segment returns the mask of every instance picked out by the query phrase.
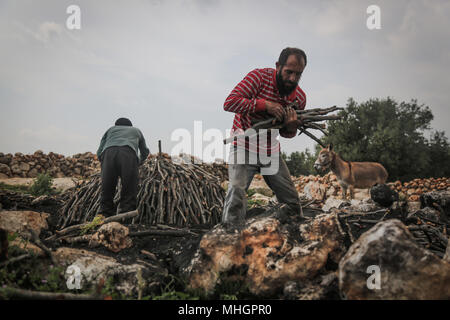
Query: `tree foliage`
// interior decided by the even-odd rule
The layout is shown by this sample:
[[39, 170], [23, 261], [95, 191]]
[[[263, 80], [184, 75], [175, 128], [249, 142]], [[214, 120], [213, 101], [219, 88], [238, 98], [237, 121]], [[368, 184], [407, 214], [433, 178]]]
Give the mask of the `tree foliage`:
[[[359, 104], [350, 98], [345, 109], [339, 112], [341, 120], [329, 121], [328, 126], [329, 135], [322, 137], [322, 141], [326, 144], [332, 143], [336, 152], [344, 159], [350, 161], [372, 161], [382, 163], [389, 173], [389, 181], [399, 180], [408, 181], [415, 178], [436, 177], [450, 177], [450, 145], [444, 132], [431, 130], [432, 112], [428, 106], [418, 104], [416, 100], [398, 103], [391, 98], [383, 99], [373, 99]], [[288, 156], [284, 154], [285, 160], [292, 175], [300, 175], [317, 174], [312, 167], [320, 149], [317, 144], [315, 153], [305, 152], [295, 152]], [[428, 131], [430, 139], [424, 137]]]
[[[325, 143], [332, 143], [338, 153], [345, 159], [351, 161], [374, 161], [383, 164], [388, 172], [390, 181], [399, 179], [403, 181], [432, 176], [444, 176], [448, 174], [448, 163], [438, 170], [432, 170], [433, 163], [445, 154], [448, 160], [449, 148], [447, 140], [443, 132], [436, 132], [431, 141], [426, 140], [424, 133], [430, 129], [430, 123], [433, 118], [433, 114], [428, 106], [418, 104], [416, 100], [412, 100], [408, 103], [404, 102], [398, 103], [390, 98], [381, 100], [374, 99], [358, 104], [353, 99], [349, 99], [347, 106], [340, 114], [343, 119], [336, 121], [331, 121], [328, 125], [329, 136], [323, 139]], [[432, 148], [434, 153], [429, 153]]]
[[316, 154], [311, 153], [308, 148], [303, 152], [294, 152], [289, 155], [282, 153], [282, 157], [285, 161], [291, 175], [295, 176], [315, 174], [313, 166], [316, 159]]

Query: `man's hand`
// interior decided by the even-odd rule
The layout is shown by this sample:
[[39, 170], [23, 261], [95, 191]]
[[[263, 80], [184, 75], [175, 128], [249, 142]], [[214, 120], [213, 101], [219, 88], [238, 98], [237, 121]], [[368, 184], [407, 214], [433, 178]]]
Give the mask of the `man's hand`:
[[298, 127], [301, 123], [301, 121], [302, 120], [298, 119], [296, 111], [291, 107], [290, 107], [286, 109], [286, 114], [284, 123], [285, 125], [286, 130], [290, 132], [296, 131]]
[[265, 102], [266, 112], [269, 114], [274, 116], [277, 120], [281, 122], [285, 118], [286, 112], [285, 114], [285, 109], [278, 103], [266, 100]]

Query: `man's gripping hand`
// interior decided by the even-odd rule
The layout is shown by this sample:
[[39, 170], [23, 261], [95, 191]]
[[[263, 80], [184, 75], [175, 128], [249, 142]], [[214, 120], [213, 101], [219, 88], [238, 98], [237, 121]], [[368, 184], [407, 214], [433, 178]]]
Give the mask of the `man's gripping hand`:
[[285, 117], [286, 114], [284, 109], [281, 104], [274, 102], [266, 100], [265, 103], [266, 112], [271, 115], [275, 117], [277, 120], [281, 122]]
[[294, 108], [290, 107], [286, 109], [286, 115], [284, 118], [284, 126], [288, 132], [293, 132], [297, 130], [298, 126], [302, 124], [301, 118], [299, 119], [296, 112]]

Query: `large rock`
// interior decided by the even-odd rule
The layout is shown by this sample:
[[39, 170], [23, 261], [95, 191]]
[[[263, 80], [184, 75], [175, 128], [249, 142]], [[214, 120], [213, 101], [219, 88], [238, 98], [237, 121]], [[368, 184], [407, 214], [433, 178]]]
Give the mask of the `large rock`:
[[16, 232], [22, 235], [30, 236], [30, 232], [27, 230], [32, 229], [38, 236], [42, 230], [47, 230], [48, 228], [47, 218], [50, 216], [46, 213], [42, 213], [31, 211], [0, 211], [0, 228], [6, 230], [10, 232]]
[[[379, 223], [365, 233], [352, 245], [339, 264], [339, 285], [342, 296], [351, 299], [450, 299], [450, 263], [441, 259], [429, 251], [420, 247], [414, 242], [413, 237], [406, 227], [398, 220], [393, 219]], [[379, 281], [377, 286], [376, 268], [379, 268]]]
[[249, 220], [242, 231], [232, 233], [228, 232], [221, 226], [217, 226], [211, 231], [203, 236], [196, 253], [190, 264], [182, 270], [187, 277], [189, 287], [193, 289], [200, 289], [209, 294], [213, 293], [217, 283], [225, 281], [243, 281], [251, 293], [260, 296], [268, 296], [283, 290], [286, 282], [291, 281], [300, 281], [313, 278], [324, 268], [327, 262], [337, 264], [345, 251], [343, 247], [343, 237], [339, 231], [337, 220], [335, 214], [319, 215], [312, 221], [308, 223], [302, 223], [291, 220], [283, 224], [273, 215], [263, 215]]
[[[149, 263], [135, 263], [126, 265], [118, 262], [116, 259], [87, 250], [83, 250], [63, 247], [56, 250], [53, 254], [57, 264], [67, 267], [72, 266], [71, 269], [80, 271], [81, 279], [80, 285], [82, 289], [94, 287], [102, 278], [105, 281], [111, 278], [115, 280], [115, 289], [125, 295], [136, 295], [139, 286], [138, 273], [141, 273], [143, 279], [146, 279], [146, 285], [149, 286], [149, 280], [155, 277], [162, 277], [167, 275], [167, 270], [163, 268], [155, 261], [152, 269]], [[70, 276], [66, 274], [67, 279]]]
[[90, 242], [90, 246], [102, 245], [111, 251], [116, 253], [124, 249], [132, 246], [132, 241], [129, 236], [129, 229], [117, 222], [113, 222], [102, 225], [96, 233], [92, 237]]

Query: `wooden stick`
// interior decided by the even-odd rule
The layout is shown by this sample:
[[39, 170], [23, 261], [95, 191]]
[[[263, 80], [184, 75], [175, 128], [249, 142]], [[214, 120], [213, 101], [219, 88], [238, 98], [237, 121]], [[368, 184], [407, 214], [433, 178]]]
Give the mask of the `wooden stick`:
[[0, 288], [0, 292], [3, 292], [6, 297], [11, 298], [27, 299], [38, 300], [94, 300], [101, 299], [101, 297], [85, 294], [58, 293], [34, 291], [15, 288], [7, 287], [3, 287], [5, 288]]
[[[116, 222], [120, 221], [137, 216], [139, 214], [137, 210], [136, 210], [128, 212], [124, 213], [123, 213], [113, 216], [105, 218], [104, 222], [101, 224], [105, 224], [111, 222]], [[74, 231], [78, 230], [90, 224], [92, 222], [87, 222], [89, 223], [85, 223], [71, 226], [61, 230], [55, 232], [59, 235], [59, 236], [64, 235], [73, 231]]]
[[22, 260], [32, 257], [32, 254], [25, 254], [18, 256], [19, 257], [12, 258], [1, 263], [0, 264], [0, 268], [6, 266], [6, 265], [21, 261]]
[[51, 260], [53, 264], [57, 264], [56, 260], [55, 260], [51, 250], [46, 246], [42, 243], [35, 231], [29, 228], [28, 229], [29, 233], [30, 231], [31, 239], [29, 239], [29, 240], [45, 252], [46, 254]]
[[129, 236], [137, 236], [135, 237], [144, 236], [148, 236], [152, 235], [157, 236], [176, 236], [174, 237], [180, 236], [180, 237], [188, 235], [198, 235], [188, 230], [145, 230], [147, 231], [131, 232], [130, 231]]

